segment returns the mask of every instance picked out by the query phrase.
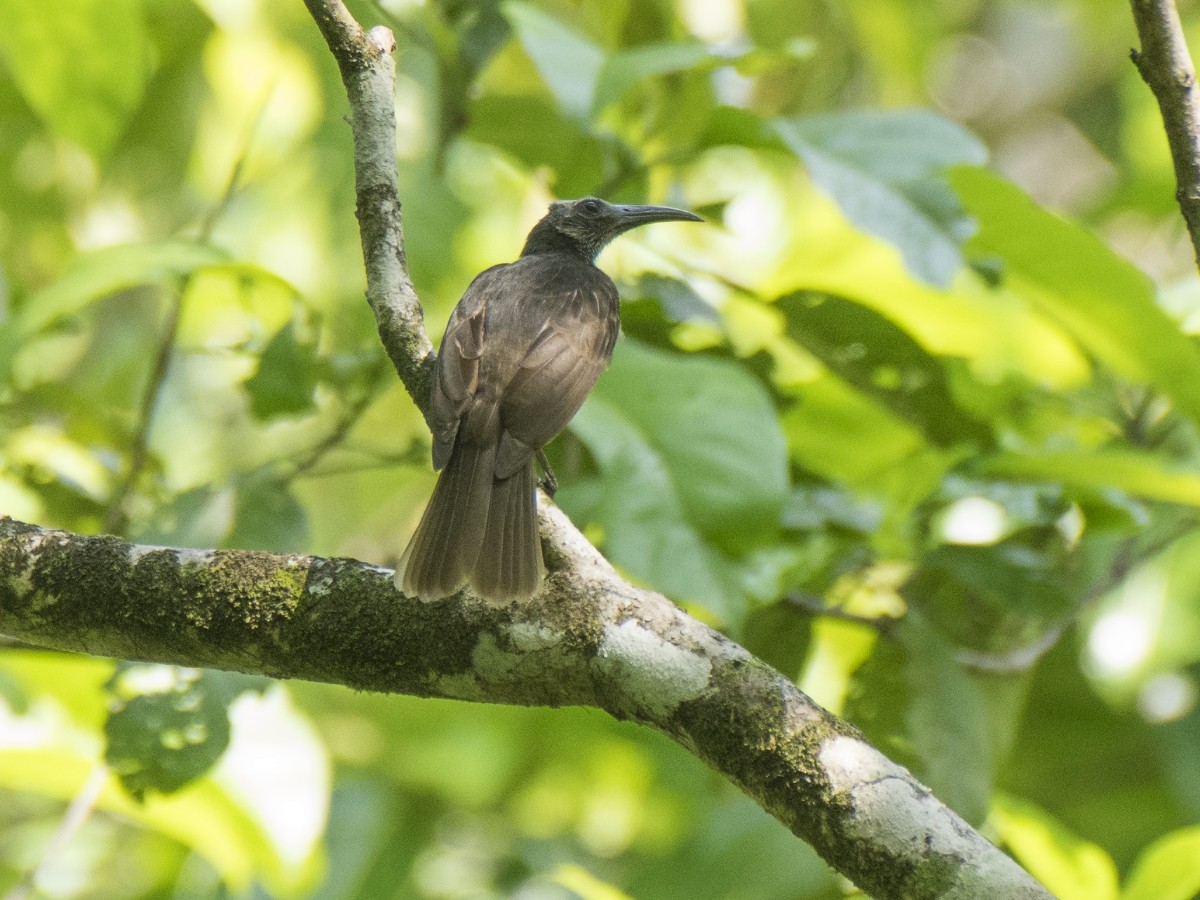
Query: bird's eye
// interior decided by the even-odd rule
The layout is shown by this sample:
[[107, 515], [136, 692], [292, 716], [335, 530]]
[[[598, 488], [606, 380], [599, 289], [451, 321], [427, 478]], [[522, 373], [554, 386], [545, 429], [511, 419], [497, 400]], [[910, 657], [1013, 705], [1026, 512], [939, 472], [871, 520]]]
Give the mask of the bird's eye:
[[594, 215], [600, 212], [602, 208], [601, 202], [593, 198], [587, 198], [579, 203], [581, 210], [590, 215]]

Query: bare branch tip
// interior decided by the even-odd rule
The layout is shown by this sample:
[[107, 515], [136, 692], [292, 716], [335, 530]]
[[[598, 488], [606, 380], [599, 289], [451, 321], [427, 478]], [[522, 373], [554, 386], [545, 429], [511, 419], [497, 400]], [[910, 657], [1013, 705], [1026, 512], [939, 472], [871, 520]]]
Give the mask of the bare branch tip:
[[396, 42], [395, 37], [390, 28], [382, 25], [376, 25], [367, 34], [367, 40], [385, 54], [393, 54], [396, 48]]

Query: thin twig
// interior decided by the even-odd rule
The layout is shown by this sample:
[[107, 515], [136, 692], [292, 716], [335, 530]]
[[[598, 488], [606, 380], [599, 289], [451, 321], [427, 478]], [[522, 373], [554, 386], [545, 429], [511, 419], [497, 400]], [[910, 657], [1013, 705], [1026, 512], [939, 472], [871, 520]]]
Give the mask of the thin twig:
[[362, 394], [344, 408], [327, 434], [304, 454], [294, 465], [293, 469], [283, 477], [283, 481], [287, 482], [308, 473], [331, 452], [343, 444], [349, 433], [365, 413], [374, 399], [382, 376], [387, 373], [382, 364], [373, 369], [368, 378], [368, 382]]
[[61, 853], [90, 815], [108, 778], [109, 770], [104, 764], [97, 764], [67, 808], [55, 832], [46, 846], [40, 859], [5, 896], [4, 900], [27, 900], [34, 895], [39, 878]]
[[104, 519], [103, 530], [109, 534], [124, 535], [129, 521], [126, 503], [147, 461], [150, 436], [156, 407], [164, 386], [174, 352], [176, 337], [184, 299], [191, 280], [185, 276], [173, 292], [167, 312], [151, 372], [142, 397], [138, 420], [138, 427], [131, 443], [129, 464], [125, 475], [111, 499]]
[[[126, 505], [149, 458], [149, 445], [159, 400], [162, 394], [175, 352], [177, 334], [185, 300], [194, 278], [188, 274], [179, 279], [171, 297], [155, 356], [139, 409], [138, 425], [130, 446], [130, 460], [125, 474], [111, 498], [105, 514], [103, 531], [116, 535], [124, 535], [129, 523], [129, 515]], [[264, 94], [248, 127], [221, 197], [202, 221], [196, 241], [201, 246], [210, 246], [215, 226], [232, 201], [241, 178], [252, 140], [271, 92], [269, 88]]]
[[898, 619], [888, 616], [867, 616], [850, 612], [841, 607], [828, 605], [821, 596], [804, 594], [789, 594], [783, 598], [786, 603], [809, 614], [865, 626], [887, 637], [894, 637]]
[[[429, 452], [428, 444], [414, 439], [407, 449], [396, 453], [384, 454], [369, 454], [363, 451], [358, 451], [369, 458], [357, 463], [327, 464], [310, 468], [302, 473], [290, 473], [284, 477], [285, 482], [301, 477], [307, 480], [358, 474], [386, 469], [394, 469], [401, 466], [414, 466], [427, 463]], [[343, 451], [351, 451], [351, 447], [343, 447]]]
[[1195, 517], [1187, 516], [1165, 534], [1139, 550], [1136, 539], [1131, 537], [1122, 541], [1106, 570], [1089, 586], [1069, 613], [1046, 625], [1045, 630], [1030, 643], [998, 653], [961, 648], [956, 653], [956, 659], [962, 664], [975, 670], [997, 675], [1012, 675], [1027, 671], [1055, 646], [1064, 634], [1105, 595], [1125, 581], [1134, 569], [1167, 552], [1180, 539], [1195, 529], [1198, 523]]
[[1190, 235], [1198, 265], [1200, 265], [1200, 99], [1197, 95], [1196, 73], [1174, 0], [1131, 0], [1132, 11], [1139, 35], [1141, 50], [1131, 50], [1131, 58], [1158, 101], [1174, 163], [1177, 186], [1176, 196]]

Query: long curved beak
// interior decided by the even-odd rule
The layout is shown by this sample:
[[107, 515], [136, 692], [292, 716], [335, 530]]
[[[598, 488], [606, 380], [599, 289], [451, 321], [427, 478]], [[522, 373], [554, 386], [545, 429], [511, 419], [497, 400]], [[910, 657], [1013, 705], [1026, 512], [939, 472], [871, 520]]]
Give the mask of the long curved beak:
[[655, 222], [670, 221], [704, 221], [701, 217], [693, 213], [672, 207], [644, 205], [614, 205], [621, 223], [626, 229]]

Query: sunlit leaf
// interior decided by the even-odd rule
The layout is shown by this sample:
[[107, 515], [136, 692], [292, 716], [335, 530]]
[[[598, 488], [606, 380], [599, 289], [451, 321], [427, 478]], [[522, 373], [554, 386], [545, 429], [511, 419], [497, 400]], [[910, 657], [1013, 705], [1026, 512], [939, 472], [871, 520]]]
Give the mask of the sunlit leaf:
[[589, 39], [532, 5], [513, 0], [502, 7], [526, 52], [565, 112], [579, 120], [587, 119], [592, 109], [598, 83], [605, 60], [605, 52]]
[[847, 218], [855, 225], [896, 245], [914, 275], [934, 284], [947, 285], [962, 266], [961, 243], [971, 232], [970, 223], [942, 174], [947, 167], [959, 164], [980, 165], [986, 158], [986, 149], [976, 138], [956, 123], [924, 110], [844, 112], [775, 121], [775, 129], [789, 147], [803, 159], [813, 180], [836, 200]]
[[853, 675], [871, 658], [879, 638], [878, 634], [869, 627], [828, 617], [817, 617], [813, 625], [808, 654], [801, 672], [796, 681], [800, 688], [816, 702], [837, 716], [845, 711]]
[[54, 479], [72, 490], [96, 500], [106, 499], [111, 488], [112, 472], [98, 459], [95, 450], [79, 444], [57, 427], [47, 424], [29, 426], [11, 433], [5, 450], [10, 465], [29, 467], [39, 474], [37, 480]]
[[777, 301], [777, 305], [787, 316], [789, 334], [860, 391], [917, 426], [934, 442], [945, 446], [964, 440], [986, 445], [992, 440], [986, 425], [958, 407], [943, 365], [901, 328], [869, 308], [837, 297], [808, 294], [792, 294]]
[[981, 470], [989, 475], [1064, 483], [1078, 487], [1096, 489], [1115, 488], [1140, 497], [1200, 507], [1200, 475], [1163, 462], [1148, 454], [1114, 449], [1089, 452], [1058, 452], [1029, 455], [1010, 453], [989, 457], [982, 462]]
[[792, 458], [811, 471], [836, 481], [866, 484], [886, 474], [924, 447], [924, 439], [918, 430], [831, 374], [826, 374], [798, 388], [799, 400], [781, 417]]
[[82, 145], [100, 157], [106, 156], [142, 96], [150, 70], [150, 49], [145, 30], [141, 3], [136, 0], [73, 0], [69, 2], [45, 4], [16, 2], [0, 4], [0, 49], [7, 58], [8, 75], [17, 83], [26, 101], [54, 133]]
[[[0, 790], [38, 794], [65, 802], [73, 800], [98, 766], [106, 704], [105, 682], [114, 668], [111, 661], [84, 656], [8, 649], [0, 658], [4, 671], [35, 700], [21, 718], [12, 718], [0, 707]], [[152, 792], [139, 804], [112, 777], [98, 795], [96, 807], [164, 834], [202, 857], [231, 889], [243, 890], [257, 877], [282, 884], [296, 883], [296, 864], [286, 859], [266, 828], [258, 822], [249, 806], [207, 775], [168, 795]], [[218, 678], [252, 685], [262, 682], [226, 673], [211, 673]], [[171, 667], [143, 667], [171, 671]]]
[[162, 242], [113, 246], [77, 256], [67, 270], [56, 282], [24, 299], [13, 318], [0, 328], [0, 372], [6, 372], [16, 349], [22, 339], [46, 327], [61, 318], [78, 312], [89, 304], [122, 290], [142, 285], [158, 284], [169, 277], [183, 275], [200, 268], [224, 262], [227, 254], [217, 249], [183, 240], [167, 240]]
[[1082, 839], [1039, 807], [1013, 797], [1001, 796], [996, 801], [991, 817], [1004, 844], [1027, 870], [1061, 900], [1116, 900], [1118, 890], [1116, 866], [1110, 856], [1098, 845]]
[[968, 247], [975, 254], [994, 254], [1004, 261], [1006, 281], [1040, 310], [1066, 328], [1083, 346], [1126, 378], [1154, 385], [1194, 421], [1200, 422], [1200, 350], [1156, 303], [1152, 282], [1132, 264], [1118, 256], [1098, 235], [1040, 208], [1016, 186], [984, 171], [964, 168], [952, 173], [952, 180], [968, 210], [979, 220], [980, 230]]
[[1122, 900], [1192, 900], [1200, 891], [1200, 825], [1172, 831], [1146, 848], [1135, 863], [1125, 888], [1120, 895]]
[[[247, 888], [257, 872], [268, 866], [277, 867], [279, 862], [259, 826], [235, 803], [209, 780], [205, 779], [170, 797], [151, 797], [143, 804], [136, 803], [114, 781], [100, 793], [97, 807], [159, 831], [195, 851], [213, 866], [227, 884], [236, 889]], [[73, 748], [62, 746], [40, 746], [34, 749], [9, 749], [0, 747], [0, 786], [9, 790], [31, 791], [69, 803], [76, 795], [97, 764]]]
[[606, 59], [600, 72], [595, 90], [592, 114], [600, 113], [605, 107], [618, 100], [629, 90], [638, 83], [654, 76], [692, 69], [705, 62], [713, 59], [708, 46], [698, 42], [671, 44], [652, 44], [623, 49]]
[[579, 865], [571, 864], [561, 864], [554, 873], [553, 880], [583, 900], [631, 900], [629, 895], [612, 885], [601, 880]]

